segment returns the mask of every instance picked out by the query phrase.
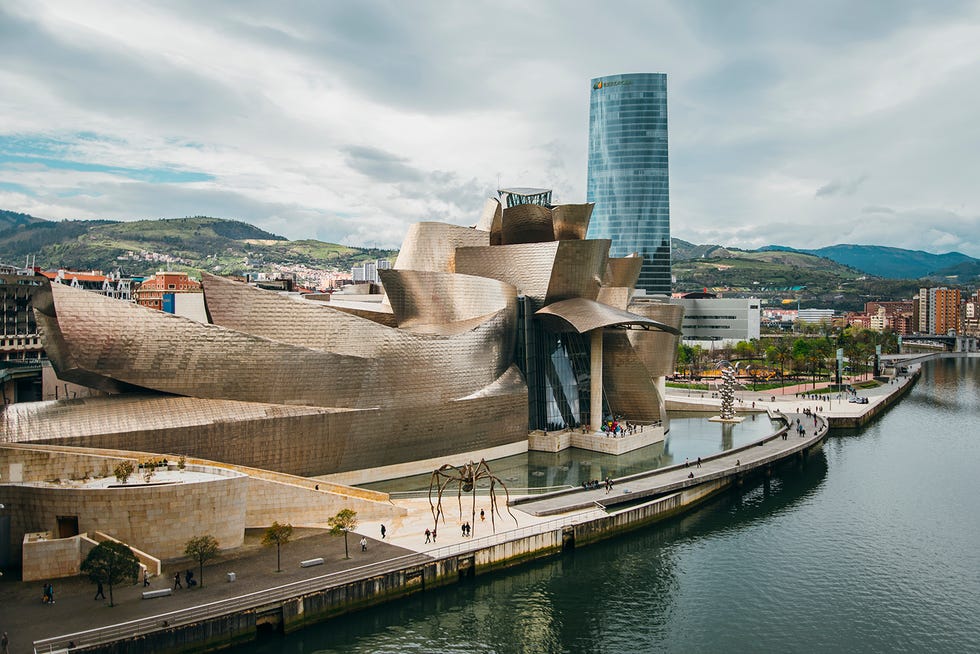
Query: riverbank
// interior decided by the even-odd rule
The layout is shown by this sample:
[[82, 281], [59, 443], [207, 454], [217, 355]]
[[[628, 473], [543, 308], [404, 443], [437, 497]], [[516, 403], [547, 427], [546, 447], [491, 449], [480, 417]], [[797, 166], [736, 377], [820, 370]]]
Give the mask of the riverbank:
[[[50, 651], [74, 643], [78, 651], [202, 651], [252, 639], [260, 629], [277, 628], [287, 632], [333, 616], [534, 559], [556, 555], [683, 512], [752, 475], [768, 473], [773, 465], [802, 456], [819, 447], [828, 430], [819, 410], [813, 409], [821, 429], [802, 439], [791, 433], [784, 442], [778, 432], [748, 446], [703, 459], [701, 468], [685, 469], [680, 465], [615, 480], [615, 494], [582, 489], [514, 501], [514, 513], [519, 517], [517, 529], [501, 523], [498, 529], [510, 529], [484, 538], [463, 539], [455, 534], [456, 524], [441, 527], [440, 546], [422, 547], [421, 533], [427, 520], [427, 500], [416, 500], [403, 524], [390, 525], [389, 543], [370, 538], [369, 552], [397, 546], [386, 559], [282, 584], [282, 577], [268, 574], [245, 575], [251, 588], [266, 583], [266, 588], [176, 611], [152, 614], [113, 626], [37, 641], [37, 651]], [[534, 502], [558, 502], [559, 511], [534, 511]], [[779, 408], [801, 410], [817, 400], [799, 401], [795, 407], [788, 399]], [[908, 387], [883, 387], [882, 396], [900, 396]], [[379, 525], [365, 524], [357, 531], [377, 536]], [[882, 402], [854, 405], [853, 409], [870, 411]], [[149, 613], [149, 602], [137, 602], [136, 606]], [[561, 509], [561, 497], [567, 497], [567, 511]], [[70, 622], [91, 617], [83, 614]], [[213, 577], [210, 565], [205, 575]]]

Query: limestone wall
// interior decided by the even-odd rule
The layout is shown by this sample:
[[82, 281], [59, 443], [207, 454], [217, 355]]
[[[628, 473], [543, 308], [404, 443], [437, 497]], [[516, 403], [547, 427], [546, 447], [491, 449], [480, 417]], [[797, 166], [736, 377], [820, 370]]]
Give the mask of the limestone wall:
[[62, 452], [39, 449], [35, 450], [22, 447], [1, 447], [0, 452], [0, 483], [17, 483], [62, 480], [74, 480], [101, 477], [111, 477], [115, 466], [126, 458], [119, 457], [79, 454], [68, 455]]
[[61, 539], [53, 539], [51, 532], [44, 532], [24, 541], [23, 546], [22, 581], [29, 581], [45, 580], [77, 575], [79, 573], [81, 557], [80, 536]]
[[243, 543], [248, 485], [248, 477], [224, 470], [225, 476], [215, 477], [207, 481], [154, 485], [135, 483], [123, 487], [101, 488], [67, 485], [0, 485], [0, 502], [11, 508], [11, 549], [17, 558], [24, 533], [47, 531], [57, 534], [58, 518], [62, 516], [77, 517], [79, 532], [103, 532], [159, 558], [168, 558], [182, 555], [185, 544], [190, 538], [206, 534], [214, 535], [222, 549], [237, 547]]
[[407, 514], [407, 510], [387, 502], [329, 492], [327, 488], [335, 485], [324, 482], [322, 490], [250, 477], [247, 488], [247, 507], [245, 521], [247, 527], [266, 527], [274, 521], [296, 525], [323, 523], [343, 509], [351, 509], [357, 512], [360, 521], [378, 521], [389, 520], [395, 516]]

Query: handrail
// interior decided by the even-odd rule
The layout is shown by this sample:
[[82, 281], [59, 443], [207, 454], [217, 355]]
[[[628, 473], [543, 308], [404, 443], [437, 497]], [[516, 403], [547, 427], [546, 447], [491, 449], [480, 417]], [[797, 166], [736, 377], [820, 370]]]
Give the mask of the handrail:
[[353, 578], [363, 578], [364, 574], [384, 574], [407, 566], [439, 560], [530, 535], [546, 532], [595, 517], [594, 511], [554, 519], [483, 537], [334, 572], [200, 605], [116, 624], [34, 641], [33, 645], [35, 654], [51, 653], [68, 649], [71, 642], [74, 647], [91, 646], [137, 636], [231, 612], [251, 609], [313, 592], [324, 590]]
[[[571, 489], [576, 487], [569, 484], [562, 484], [564, 485], [536, 487], [507, 487], [508, 492], [512, 495], [531, 495], [552, 492], [556, 490]], [[389, 496], [394, 499], [424, 499], [429, 497], [429, 490], [399, 491], [388, 492]], [[489, 494], [490, 486], [475, 486], [477, 496], [482, 497]], [[462, 497], [465, 498], [472, 495], [472, 492], [468, 493], [463, 493]]]

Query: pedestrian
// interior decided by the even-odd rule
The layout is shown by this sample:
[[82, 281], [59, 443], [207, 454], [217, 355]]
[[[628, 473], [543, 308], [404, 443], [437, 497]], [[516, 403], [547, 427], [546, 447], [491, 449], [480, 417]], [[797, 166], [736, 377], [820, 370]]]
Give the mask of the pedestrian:
[[146, 587], [150, 585], [150, 583], [148, 577], [148, 571], [145, 567], [143, 570], [143, 586]]
[[740, 465], [740, 459], [737, 459], [736, 462], [736, 467], [739, 467]]
[[437, 532], [435, 528], [433, 528], [432, 533], [432, 542], [435, 543], [437, 539]]
[[8, 654], [9, 640], [7, 632], [3, 632], [2, 637], [0, 637], [0, 654]]
[[97, 590], [95, 595], [94, 600], [105, 599], [103, 585], [102, 581], [97, 581]]
[[384, 524], [381, 524], [380, 529], [382, 539], [384, 540], [386, 536], [386, 528]]
[[173, 591], [184, 587], [181, 584], [180, 572], [178, 570], [174, 575], [174, 582]]
[[685, 468], [689, 467], [689, 458], [685, 458], [685, 460], [684, 464]]
[[485, 514], [483, 509], [481, 509], [480, 512], [480, 516], [481, 522], [484, 521], [485, 521]]
[[430, 543], [431, 541], [431, 533], [430, 529], [426, 528], [425, 531], [425, 539], [426, 537], [425, 543]]
[[367, 542], [366, 537], [362, 537], [360, 541], [361, 551], [364, 552], [367, 550]]
[[465, 537], [466, 535], [466, 525], [464, 522], [461, 526], [461, 533], [462, 537]]
[[53, 587], [53, 584], [49, 583], [47, 586], [47, 590], [48, 602], [51, 604], [55, 603]]
[[697, 466], [695, 467], [700, 468], [701, 466], [701, 457], [698, 457], [697, 460]]

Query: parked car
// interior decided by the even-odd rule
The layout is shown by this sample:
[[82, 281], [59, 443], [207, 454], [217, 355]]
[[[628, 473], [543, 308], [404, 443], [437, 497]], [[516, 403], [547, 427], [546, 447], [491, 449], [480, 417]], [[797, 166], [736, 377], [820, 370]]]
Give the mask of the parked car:
[[869, 401], [867, 397], [860, 397], [856, 396], [852, 397], [848, 400], [850, 403], [863, 404], [867, 404]]

